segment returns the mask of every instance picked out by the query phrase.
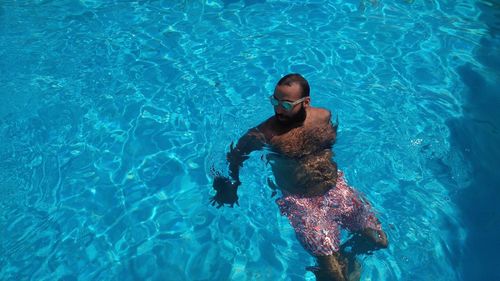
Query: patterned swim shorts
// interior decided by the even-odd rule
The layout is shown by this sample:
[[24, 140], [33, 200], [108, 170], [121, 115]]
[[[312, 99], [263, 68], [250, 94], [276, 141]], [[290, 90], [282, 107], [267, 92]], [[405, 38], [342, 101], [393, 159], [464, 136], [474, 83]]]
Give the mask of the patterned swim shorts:
[[295, 231], [297, 237], [306, 250], [313, 255], [318, 256], [331, 255], [339, 250], [340, 240], [340, 227], [343, 227], [352, 232], [358, 231], [367, 228], [377, 230], [381, 230], [381, 225], [375, 216], [369, 203], [345, 181], [343, 173], [339, 171], [336, 186], [323, 195], [312, 197], [308, 197], [292, 194], [285, 194], [280, 198], [276, 200], [280, 210], [281, 214], [287, 217]]

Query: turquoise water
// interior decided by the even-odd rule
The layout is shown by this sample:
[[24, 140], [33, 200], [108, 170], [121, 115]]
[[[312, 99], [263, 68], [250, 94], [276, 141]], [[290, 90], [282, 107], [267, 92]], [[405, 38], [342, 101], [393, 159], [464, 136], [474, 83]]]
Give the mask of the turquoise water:
[[302, 249], [285, 217], [281, 217], [266, 182], [270, 173], [258, 154], [246, 163], [241, 175], [240, 207], [216, 209], [208, 204], [212, 192], [210, 166], [223, 168], [228, 145], [248, 129], [274, 113], [267, 99], [279, 77], [290, 72], [301, 72], [311, 84], [312, 105], [330, 108], [339, 115], [340, 124], [335, 159], [351, 184], [366, 194], [376, 209], [390, 240], [390, 247], [363, 258], [363, 280], [500, 280], [497, 256], [500, 212], [494, 205], [498, 200], [499, 129], [499, 5], [489, 1], [300, 1], [160, 1], [1, 1], [0, 6], [0, 280], [315, 280], [304, 268], [315, 261]]

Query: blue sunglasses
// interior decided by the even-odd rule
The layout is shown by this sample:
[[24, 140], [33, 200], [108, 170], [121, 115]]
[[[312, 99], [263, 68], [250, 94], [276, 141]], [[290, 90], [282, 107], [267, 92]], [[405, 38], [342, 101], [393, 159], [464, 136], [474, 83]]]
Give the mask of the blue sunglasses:
[[300, 99], [293, 102], [285, 101], [281, 101], [275, 98], [272, 94], [269, 98], [272, 105], [276, 107], [279, 105], [280, 105], [284, 110], [289, 111], [296, 105], [304, 101], [307, 97], [304, 97]]

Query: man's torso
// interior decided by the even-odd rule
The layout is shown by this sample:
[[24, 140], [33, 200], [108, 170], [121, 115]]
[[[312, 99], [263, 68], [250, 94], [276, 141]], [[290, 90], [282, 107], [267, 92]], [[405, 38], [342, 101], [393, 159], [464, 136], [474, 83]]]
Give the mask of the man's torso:
[[332, 159], [333, 154], [332, 150], [332, 146], [335, 140], [336, 133], [330, 121], [330, 114], [327, 110], [309, 107], [305, 121], [299, 126], [291, 128], [286, 128], [282, 126], [276, 121], [274, 117], [269, 119], [259, 126], [259, 131], [263, 133], [271, 152], [266, 156], [271, 166], [275, 179], [276, 183], [280, 189], [289, 193], [311, 196], [323, 194], [335, 185], [337, 177], [337, 168], [336, 164]]

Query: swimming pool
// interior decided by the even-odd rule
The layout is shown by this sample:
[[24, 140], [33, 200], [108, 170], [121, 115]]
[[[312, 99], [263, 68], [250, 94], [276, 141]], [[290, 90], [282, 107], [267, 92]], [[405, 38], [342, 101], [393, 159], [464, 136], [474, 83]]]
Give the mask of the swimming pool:
[[310, 82], [313, 105], [330, 108], [339, 116], [340, 124], [335, 159], [351, 184], [366, 194], [378, 212], [391, 244], [388, 249], [363, 258], [363, 280], [500, 280], [498, 256], [499, 215], [499, 176], [494, 172], [499, 163], [499, 16], [498, 4], [487, 1], [399, 1], [395, 2], [345, 1], [216, 1], [41, 1], [1, 1], [0, 6], [0, 122], [0, 280], [314, 280], [313, 275], [303, 269], [314, 262], [297, 241], [286, 218], [281, 217], [266, 183], [270, 174], [258, 155], [246, 162], [241, 174], [243, 185], [239, 193], [241, 207], [216, 209], [208, 204], [211, 194], [210, 166], [224, 169], [224, 156], [231, 141], [273, 113], [267, 99], [279, 77], [289, 72], [301, 72]]

